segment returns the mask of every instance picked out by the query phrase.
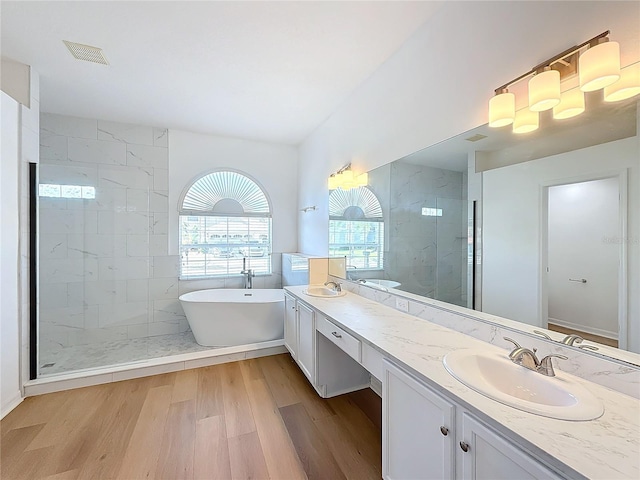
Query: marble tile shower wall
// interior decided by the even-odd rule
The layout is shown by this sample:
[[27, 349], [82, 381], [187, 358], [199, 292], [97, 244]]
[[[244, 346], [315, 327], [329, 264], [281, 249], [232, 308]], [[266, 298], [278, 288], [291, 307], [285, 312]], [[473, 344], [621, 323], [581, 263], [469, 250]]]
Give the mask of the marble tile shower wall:
[[178, 279], [179, 257], [168, 255], [168, 155], [167, 130], [42, 113], [40, 129], [40, 184], [95, 186], [95, 199], [40, 197], [40, 353], [66, 346], [183, 332], [189, 327], [178, 301]]
[[[463, 173], [424, 166], [395, 162], [391, 166], [389, 229], [389, 246], [385, 269], [391, 279], [403, 278], [403, 290], [457, 304], [466, 304], [466, 282], [463, 268], [466, 263], [466, 242], [465, 215], [467, 211]], [[422, 207], [442, 209], [442, 216], [422, 216]]]

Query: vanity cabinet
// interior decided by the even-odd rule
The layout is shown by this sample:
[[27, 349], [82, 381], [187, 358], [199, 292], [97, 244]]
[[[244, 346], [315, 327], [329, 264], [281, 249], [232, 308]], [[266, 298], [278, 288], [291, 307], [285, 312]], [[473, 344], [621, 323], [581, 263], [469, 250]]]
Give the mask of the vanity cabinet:
[[462, 454], [459, 462], [461, 473], [458, 477], [464, 480], [485, 479], [489, 480], [536, 479], [560, 479], [561, 477], [532, 457], [512, 442], [485, 425], [472, 416], [469, 412], [461, 410], [460, 418], [462, 427], [461, 440], [457, 447]]
[[[285, 293], [284, 343], [301, 370], [321, 397], [326, 398], [366, 388], [370, 385], [370, 373], [359, 364], [360, 352], [360, 341], [332, 323], [324, 316], [295, 297]], [[325, 333], [331, 340], [324, 336]]]
[[383, 364], [383, 477], [388, 480], [442, 479], [487, 480], [538, 479], [557, 479], [562, 478], [530, 455], [521, 448], [475, 418], [470, 412], [443, 396], [392, 363], [384, 359]]
[[297, 300], [291, 295], [286, 293], [284, 294], [285, 302], [284, 335], [284, 340], [285, 346], [289, 351], [293, 359], [297, 359], [298, 343], [297, 320]]
[[298, 302], [297, 309], [298, 354], [297, 359], [298, 364], [305, 375], [313, 385], [315, 382], [315, 312], [304, 304]]
[[386, 360], [383, 364], [383, 476], [386, 480], [418, 479], [453, 479], [455, 468], [454, 451], [455, 423], [455, 405], [438, 395]]
[[315, 313], [312, 309], [300, 302], [293, 296], [285, 294], [284, 342], [292, 357], [296, 361], [303, 372], [313, 385], [315, 381]]
[[361, 341], [333, 323], [320, 312], [316, 312], [316, 326], [317, 330], [316, 341], [316, 389], [321, 396], [326, 398], [366, 388], [371, 385], [371, 375], [361, 364]]

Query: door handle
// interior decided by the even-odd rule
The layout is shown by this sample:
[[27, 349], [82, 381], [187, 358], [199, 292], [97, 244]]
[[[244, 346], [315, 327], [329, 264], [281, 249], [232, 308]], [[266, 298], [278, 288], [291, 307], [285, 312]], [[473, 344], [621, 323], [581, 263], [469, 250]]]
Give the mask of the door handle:
[[334, 331], [335, 332], [331, 332], [332, 335], [337, 338], [342, 338], [342, 335], [341, 335]]
[[569, 281], [573, 282], [586, 283], [587, 283], [587, 280], [583, 278], [579, 279], [575, 279], [569, 278]]

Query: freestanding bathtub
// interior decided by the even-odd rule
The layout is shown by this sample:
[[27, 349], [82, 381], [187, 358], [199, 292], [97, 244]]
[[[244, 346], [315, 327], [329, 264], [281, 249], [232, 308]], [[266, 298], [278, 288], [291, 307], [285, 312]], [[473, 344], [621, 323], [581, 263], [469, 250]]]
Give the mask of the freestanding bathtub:
[[179, 298], [191, 329], [198, 344], [205, 346], [235, 346], [280, 339], [284, 338], [284, 293], [282, 289], [208, 289], [183, 294]]

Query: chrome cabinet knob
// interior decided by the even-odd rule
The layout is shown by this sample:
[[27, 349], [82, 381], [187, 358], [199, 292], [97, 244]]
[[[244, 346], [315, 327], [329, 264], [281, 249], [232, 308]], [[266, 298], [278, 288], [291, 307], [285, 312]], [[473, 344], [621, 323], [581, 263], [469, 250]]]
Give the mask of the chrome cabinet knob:
[[445, 426], [441, 426], [440, 429], [442, 435], [447, 436], [449, 431]]
[[460, 443], [460, 447], [465, 453], [469, 451], [469, 445], [465, 442], [461, 441]]

